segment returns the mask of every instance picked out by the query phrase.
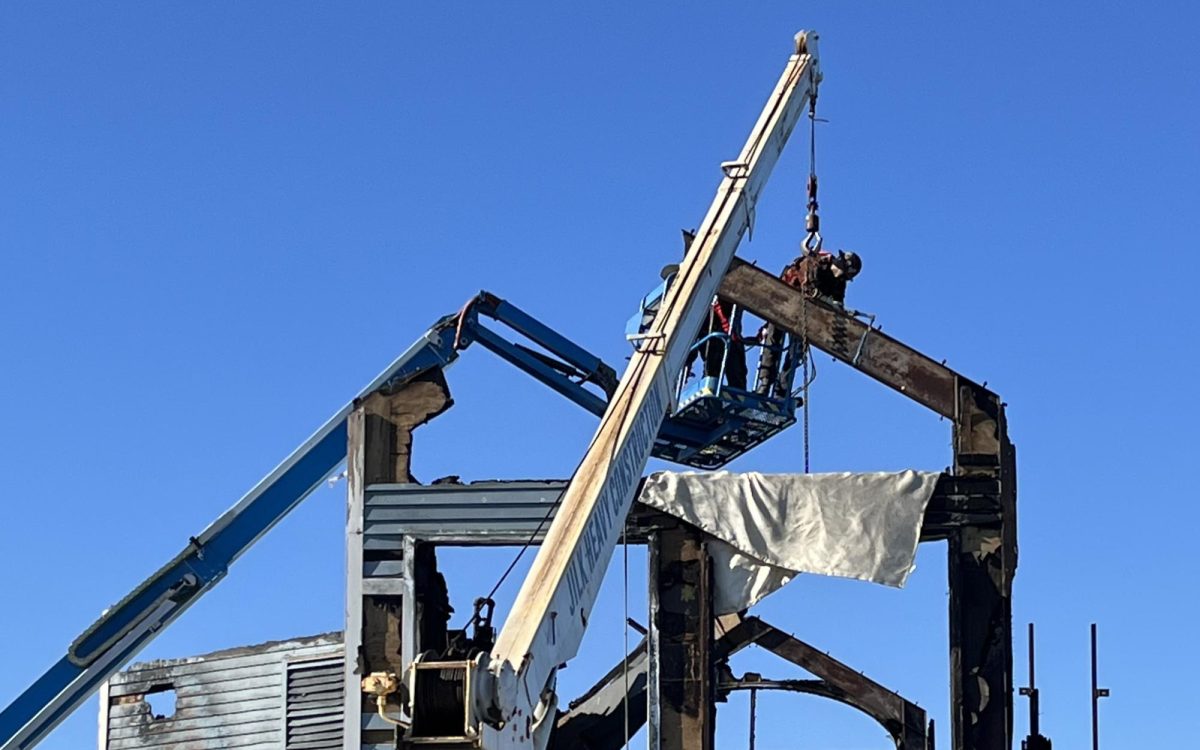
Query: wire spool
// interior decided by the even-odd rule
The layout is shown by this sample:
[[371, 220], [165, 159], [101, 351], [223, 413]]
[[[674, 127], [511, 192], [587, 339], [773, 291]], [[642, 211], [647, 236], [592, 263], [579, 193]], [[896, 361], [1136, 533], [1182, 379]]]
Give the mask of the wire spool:
[[466, 734], [466, 663], [461, 666], [418, 666], [415, 673], [413, 706], [417, 709], [413, 715], [412, 737], [460, 737]]

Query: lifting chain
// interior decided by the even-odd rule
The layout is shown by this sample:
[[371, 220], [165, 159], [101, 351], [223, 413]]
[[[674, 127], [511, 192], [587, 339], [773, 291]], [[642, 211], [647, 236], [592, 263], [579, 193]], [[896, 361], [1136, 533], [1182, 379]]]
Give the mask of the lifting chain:
[[823, 241], [820, 231], [820, 221], [818, 213], [819, 205], [817, 197], [818, 189], [818, 180], [816, 172], [816, 148], [815, 144], [816, 108], [817, 98], [815, 94], [810, 98], [809, 107], [810, 135], [810, 167], [807, 182], [807, 212], [805, 224], [807, 234], [802, 244], [806, 254], [821, 252]]

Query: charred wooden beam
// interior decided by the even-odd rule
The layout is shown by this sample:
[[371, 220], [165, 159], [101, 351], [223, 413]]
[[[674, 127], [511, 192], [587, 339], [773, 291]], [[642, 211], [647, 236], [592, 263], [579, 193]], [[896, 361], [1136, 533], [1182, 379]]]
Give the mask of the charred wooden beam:
[[[410, 545], [408, 551], [366, 551], [363, 544], [366, 487], [382, 483], [412, 482], [411, 451], [413, 430], [448, 409], [452, 404], [448, 387], [440, 370], [434, 370], [390, 392], [376, 392], [361, 400], [348, 417], [347, 473], [348, 477], [347, 546], [348, 582], [347, 591], [344, 735], [346, 748], [393, 743], [395, 733], [390, 729], [363, 728], [376, 709], [374, 700], [362, 693], [358, 685], [365, 674], [382, 671], [403, 675], [406, 654], [411, 655], [418, 644], [404, 643], [403, 633], [420, 632], [424, 637], [437, 638], [440, 631], [443, 646], [448, 603], [444, 581], [437, 571], [432, 547], [419, 552]], [[425, 604], [421, 624], [405, 623], [403, 601], [407, 595]], [[414, 574], [418, 563], [422, 569], [420, 577]]]
[[[647, 721], [649, 683], [652, 671], [647, 639], [643, 640], [624, 660], [619, 662], [589, 690], [570, 704], [567, 711], [559, 714], [550, 746], [551, 750], [568, 750], [575, 747], [590, 750], [618, 750], [625, 746], [625, 705], [629, 706], [629, 735], [637, 733]], [[719, 623], [726, 619], [741, 621], [735, 614], [714, 621], [714, 632], [722, 633], [713, 644], [711, 660], [716, 664], [718, 652], [723, 660], [752, 644], [753, 632], [743, 629], [722, 630]]]
[[570, 703], [567, 711], [560, 713], [550, 744], [551, 750], [568, 750], [574, 748], [585, 750], [619, 750], [626, 745], [626, 730], [631, 737], [646, 723], [649, 660], [647, 640], [643, 639], [627, 658], [618, 663], [586, 693]]
[[946, 540], [959, 529], [966, 527], [1000, 527], [1002, 520], [1001, 485], [998, 480], [987, 477], [961, 477], [944, 473], [938, 480], [925, 512], [921, 533], [921, 542]]
[[956, 419], [957, 391], [960, 383], [966, 383], [985, 391], [953, 370], [878, 330], [844, 310], [811, 298], [759, 268], [735, 259], [718, 292], [743, 308], [797, 335], [806, 335], [810, 344], [949, 419]]
[[947, 539], [949, 551], [952, 750], [1008, 750], [1012, 742], [1011, 590], [1017, 562], [1015, 450], [1007, 435], [1003, 404], [995, 393], [889, 336], [845, 310], [810, 298], [761, 269], [735, 260], [722, 283], [719, 294], [792, 333], [806, 337], [810, 344], [951, 420], [954, 427], [954, 477], [995, 481], [994, 510], [977, 511], [931, 505], [922, 539]]
[[794, 687], [851, 705], [879, 722], [896, 739], [898, 750], [926, 750], [928, 738], [926, 712], [903, 697], [810, 645], [755, 617], [750, 617], [735, 626], [718, 644], [715, 656], [722, 660], [746, 645], [751, 644], [766, 649], [819, 678], [820, 684], [798, 684]]
[[1010, 750], [1013, 740], [1012, 624], [1012, 585], [1017, 564], [1015, 448], [1007, 437], [1003, 404], [980, 399], [980, 394], [965, 388], [960, 390], [960, 415], [955, 434], [955, 473], [977, 479], [998, 482], [999, 523], [958, 526], [948, 537], [949, 619], [951, 683], [951, 729], [953, 750]]
[[704, 533], [681, 525], [675, 528], [654, 532], [650, 542], [650, 583], [651, 615], [650, 656], [651, 663], [650, 746], [664, 750], [712, 750], [715, 740], [715, 704], [713, 700], [712, 660], [713, 632], [711, 565]]

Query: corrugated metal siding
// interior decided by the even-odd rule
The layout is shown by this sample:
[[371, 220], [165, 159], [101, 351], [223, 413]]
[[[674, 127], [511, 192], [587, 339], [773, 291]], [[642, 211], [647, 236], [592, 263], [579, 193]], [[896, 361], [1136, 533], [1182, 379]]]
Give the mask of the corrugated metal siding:
[[566, 487], [566, 482], [534, 481], [480, 482], [462, 485], [375, 484], [366, 489], [364, 504], [363, 548], [367, 550], [403, 550], [403, 536], [410, 535], [424, 540], [457, 541], [468, 543], [475, 539], [501, 542], [507, 537], [516, 543], [523, 543], [537, 530], [542, 537], [552, 521], [556, 504]]
[[[100, 738], [100, 750], [150, 750], [170, 747], [179, 750], [262, 750], [335, 748], [341, 745], [341, 633], [233, 649], [197, 657], [136, 664], [109, 679], [107, 724]], [[331, 744], [285, 744], [290, 729], [299, 730], [302, 717], [308, 726], [337, 729]], [[146, 695], [173, 688], [176, 698], [173, 716], [153, 717]], [[330, 742], [330, 731], [307, 733], [323, 742]]]

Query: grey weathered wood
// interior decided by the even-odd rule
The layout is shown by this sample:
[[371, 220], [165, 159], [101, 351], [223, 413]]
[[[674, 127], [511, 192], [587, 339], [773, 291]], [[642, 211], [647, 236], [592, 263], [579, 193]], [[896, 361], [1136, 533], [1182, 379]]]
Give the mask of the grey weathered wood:
[[[292, 694], [304, 698], [303, 711], [323, 704], [326, 714], [340, 722], [341, 708], [340, 636], [329, 634], [320, 637], [290, 640], [228, 650], [186, 659], [161, 660], [133, 665], [128, 672], [113, 675], [101, 713], [106, 718], [100, 750], [155, 750], [180, 747], [227, 748], [271, 744], [278, 750], [282, 747], [286, 690], [284, 673], [290, 666], [301, 684], [293, 685]], [[175, 710], [170, 717], [154, 718], [146, 694], [168, 687], [175, 692]], [[321, 676], [337, 687], [332, 699], [322, 691]]]
[[[235, 699], [217, 703], [212, 703], [201, 699], [205, 696], [192, 696], [186, 701], [182, 698], [177, 702], [176, 717], [219, 715], [225, 715], [243, 711], [252, 711], [269, 709], [278, 710], [282, 703], [282, 690], [276, 690], [272, 695], [258, 698], [241, 698], [247, 691], [229, 694]], [[111, 705], [108, 712], [112, 726], [116, 726], [122, 720], [139, 717], [149, 721], [151, 711], [148, 703], [141, 701], [135, 703]]]
[[279, 715], [279, 704], [263, 709], [214, 714], [205, 712], [177, 713], [170, 718], [156, 719], [147, 716], [115, 719], [110, 722], [110, 738], [117, 739], [144, 736], [148, 737], [192, 730], [233, 731], [233, 728], [247, 726], [260, 728], [277, 719]]
[[148, 681], [111, 686], [111, 698], [146, 694], [157, 685], [170, 683], [178, 693], [185, 693], [193, 689], [210, 694], [239, 691], [240, 690], [278, 686], [280, 681], [277, 675], [258, 674], [246, 676], [229, 676], [222, 679], [180, 674], [172, 677], [168, 680]]
[[128, 671], [119, 673], [112, 678], [111, 682], [114, 688], [135, 684], [159, 681], [169, 681], [169, 676], [177, 674], [192, 677], [200, 677], [217, 672], [228, 672], [242, 670], [259, 666], [280, 664], [283, 659], [279, 650], [228, 657], [206, 658], [199, 660], [189, 660], [175, 664], [168, 662], [157, 662], [150, 666], [136, 665]]
[[174, 749], [182, 748], [189, 750], [229, 750], [261, 744], [273, 745], [275, 750], [279, 750], [282, 744], [281, 732], [277, 729], [273, 731], [214, 733], [204, 730], [194, 730], [185, 732], [164, 734], [160, 737], [149, 737], [143, 736], [110, 740], [110, 750], [146, 750], [150, 748], [167, 747]]

